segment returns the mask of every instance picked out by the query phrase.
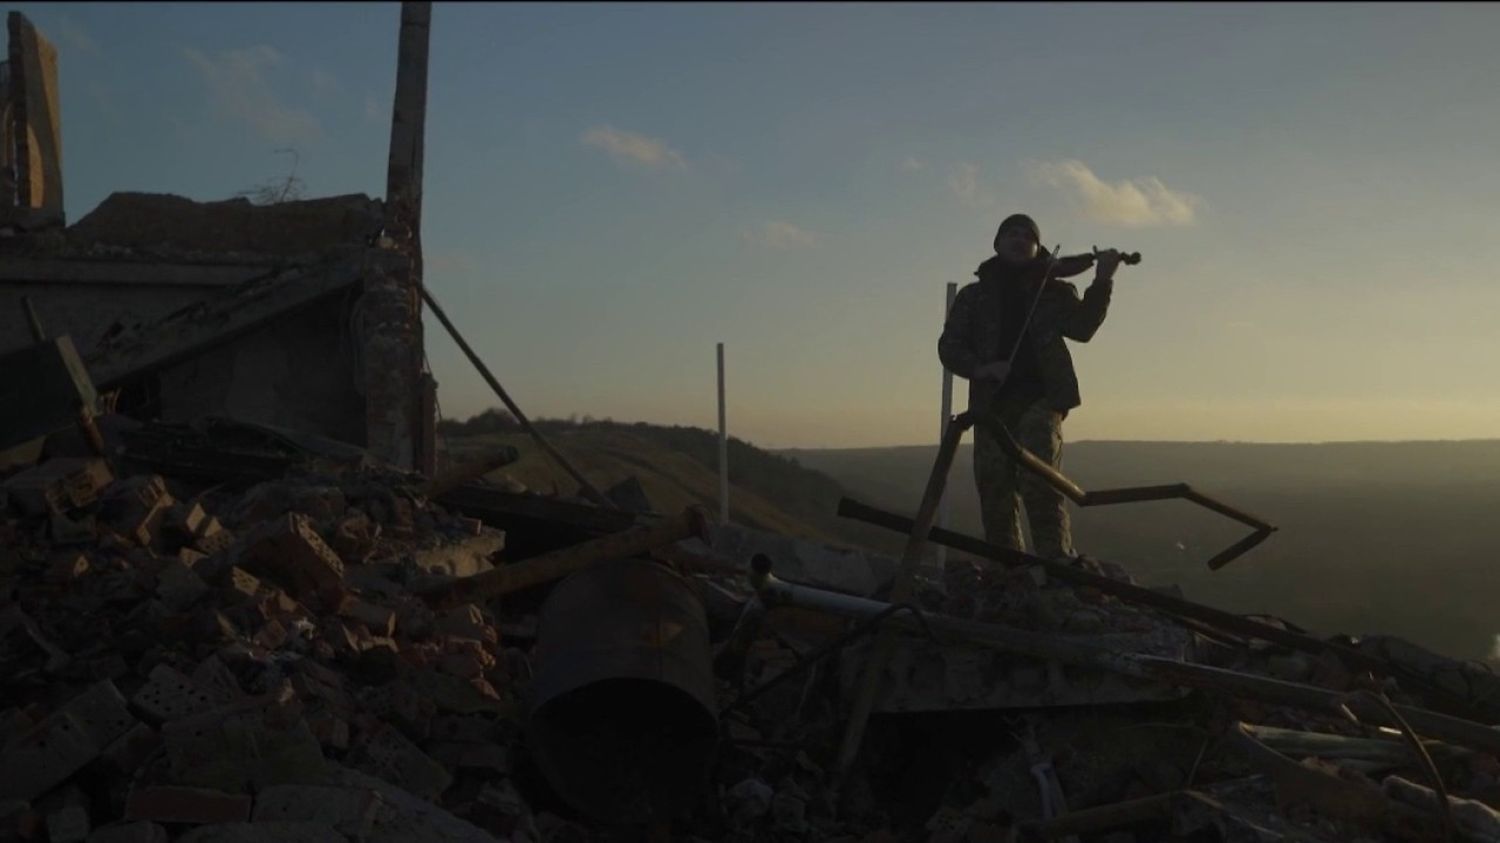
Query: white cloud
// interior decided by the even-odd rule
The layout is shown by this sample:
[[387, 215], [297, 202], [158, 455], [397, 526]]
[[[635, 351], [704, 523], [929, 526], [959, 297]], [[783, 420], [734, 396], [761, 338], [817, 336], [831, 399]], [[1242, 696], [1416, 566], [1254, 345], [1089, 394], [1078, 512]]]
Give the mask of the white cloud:
[[1098, 222], [1128, 227], [1181, 226], [1194, 224], [1197, 210], [1203, 205], [1202, 199], [1195, 195], [1170, 189], [1157, 178], [1149, 177], [1112, 183], [1101, 180], [1082, 162], [1070, 159], [1057, 162], [1046, 162], [1030, 165], [1034, 178], [1041, 183], [1063, 191], [1085, 218]]
[[321, 69], [316, 68], [311, 71], [311, 88], [314, 95], [318, 97], [331, 97], [338, 94], [342, 90], [342, 86], [338, 79], [330, 73]]
[[973, 208], [986, 208], [994, 205], [996, 200], [992, 195], [982, 189], [979, 177], [980, 169], [978, 165], [968, 162], [960, 162], [952, 166], [947, 182], [950, 190], [964, 205]]
[[681, 154], [661, 140], [604, 125], [590, 128], [581, 135], [580, 140], [583, 144], [601, 149], [617, 161], [638, 164], [651, 168], [673, 167], [680, 168], [686, 167], [686, 162]]
[[792, 223], [779, 220], [765, 221], [757, 226], [748, 228], [741, 232], [741, 239], [747, 243], [776, 250], [786, 250], [813, 245], [817, 239], [814, 234]]
[[215, 107], [229, 118], [246, 123], [265, 139], [278, 144], [317, 140], [322, 136], [321, 125], [309, 111], [287, 106], [276, 95], [266, 77], [266, 71], [285, 65], [285, 58], [271, 46], [259, 45], [241, 49], [225, 50], [211, 57], [194, 48], [183, 48], [184, 55], [199, 71]]
[[903, 170], [911, 172], [918, 171], [924, 169], [927, 165], [926, 161], [909, 155], [900, 165]]

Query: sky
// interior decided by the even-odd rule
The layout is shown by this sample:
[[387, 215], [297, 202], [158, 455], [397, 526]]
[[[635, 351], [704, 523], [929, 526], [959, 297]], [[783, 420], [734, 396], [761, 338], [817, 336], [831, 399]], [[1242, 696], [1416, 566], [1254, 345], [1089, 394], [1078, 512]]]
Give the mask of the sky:
[[[427, 286], [528, 416], [587, 416], [717, 428], [715, 343], [725, 343], [729, 433], [764, 447], [863, 447], [937, 442], [943, 377], [936, 352], [948, 282], [970, 283], [1001, 219], [1020, 210], [1038, 219], [1046, 247], [1140, 250], [1142, 263], [1120, 268], [1108, 317], [1091, 343], [1070, 343], [1084, 396], [1063, 427], [1067, 439], [1298, 441], [1495, 438], [1500, 435], [1500, 165], [1499, 4], [857, 4], [434, 4], [431, 33], [423, 222]], [[171, 192], [199, 200], [220, 200], [287, 174], [293, 158], [308, 195], [383, 194], [399, 20], [398, 3], [24, 4], [15, 4], [58, 46], [67, 215], [76, 221], [113, 191]], [[425, 341], [444, 417], [462, 418], [499, 403], [430, 314]], [[955, 411], [965, 407], [966, 382], [954, 381]]]

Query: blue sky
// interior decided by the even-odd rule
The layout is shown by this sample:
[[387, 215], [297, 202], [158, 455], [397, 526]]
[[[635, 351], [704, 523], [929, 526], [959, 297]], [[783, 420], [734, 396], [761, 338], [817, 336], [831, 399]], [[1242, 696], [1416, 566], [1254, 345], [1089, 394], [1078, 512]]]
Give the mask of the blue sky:
[[[433, 13], [423, 233], [430, 287], [514, 397], [534, 416], [580, 415], [716, 426], [714, 343], [726, 342], [731, 433], [765, 446], [867, 446], [935, 441], [941, 378], [935, 350], [946, 282], [970, 280], [1001, 217], [1026, 210], [1066, 253], [1110, 246], [1143, 252], [1142, 265], [1122, 268], [1109, 318], [1092, 342], [1073, 346], [1085, 401], [1067, 420], [1069, 439], [1319, 440], [1475, 438], [1500, 436], [1500, 285], [1500, 85], [1500, 6], [1475, 4], [438, 4]], [[292, 146], [309, 195], [383, 193], [399, 12], [397, 4], [17, 4], [60, 49], [66, 200], [74, 221], [114, 190], [144, 190], [217, 200], [285, 173]], [[498, 402], [430, 317], [427, 342], [444, 415], [462, 417]]]

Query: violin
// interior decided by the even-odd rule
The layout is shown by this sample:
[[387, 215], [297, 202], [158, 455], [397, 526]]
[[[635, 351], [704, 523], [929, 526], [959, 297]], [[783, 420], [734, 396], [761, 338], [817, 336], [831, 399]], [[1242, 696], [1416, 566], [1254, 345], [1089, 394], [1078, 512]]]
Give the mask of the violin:
[[[1098, 250], [1095, 246], [1092, 252], [1072, 255], [1060, 256], [1053, 265], [1051, 278], [1067, 278], [1081, 274], [1094, 266]], [[1131, 266], [1139, 264], [1141, 260], [1141, 254], [1137, 252], [1122, 254], [1122, 264]]]

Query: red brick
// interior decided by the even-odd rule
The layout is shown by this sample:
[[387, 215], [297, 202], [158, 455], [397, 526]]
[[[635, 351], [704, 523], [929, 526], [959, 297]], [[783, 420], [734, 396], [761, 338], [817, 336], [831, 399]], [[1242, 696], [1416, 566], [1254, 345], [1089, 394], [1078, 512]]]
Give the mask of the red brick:
[[48, 578], [56, 582], [63, 583], [70, 582], [86, 574], [90, 569], [88, 557], [80, 552], [61, 556], [49, 564], [48, 573]]
[[338, 615], [361, 623], [375, 636], [388, 637], [394, 634], [397, 616], [393, 610], [356, 598], [345, 599], [339, 609]]
[[136, 822], [118, 824], [95, 829], [88, 838], [88, 843], [168, 843], [169, 837], [164, 827], [153, 822]]
[[289, 514], [269, 523], [259, 531], [246, 551], [244, 559], [247, 569], [256, 574], [273, 580], [299, 599], [313, 593], [338, 591], [342, 583], [343, 564], [337, 555], [321, 538], [305, 516]]
[[131, 790], [126, 803], [126, 818], [132, 820], [144, 820], [169, 823], [210, 824], [247, 821], [250, 815], [253, 800], [249, 796], [201, 788], [168, 786], [153, 786]]

